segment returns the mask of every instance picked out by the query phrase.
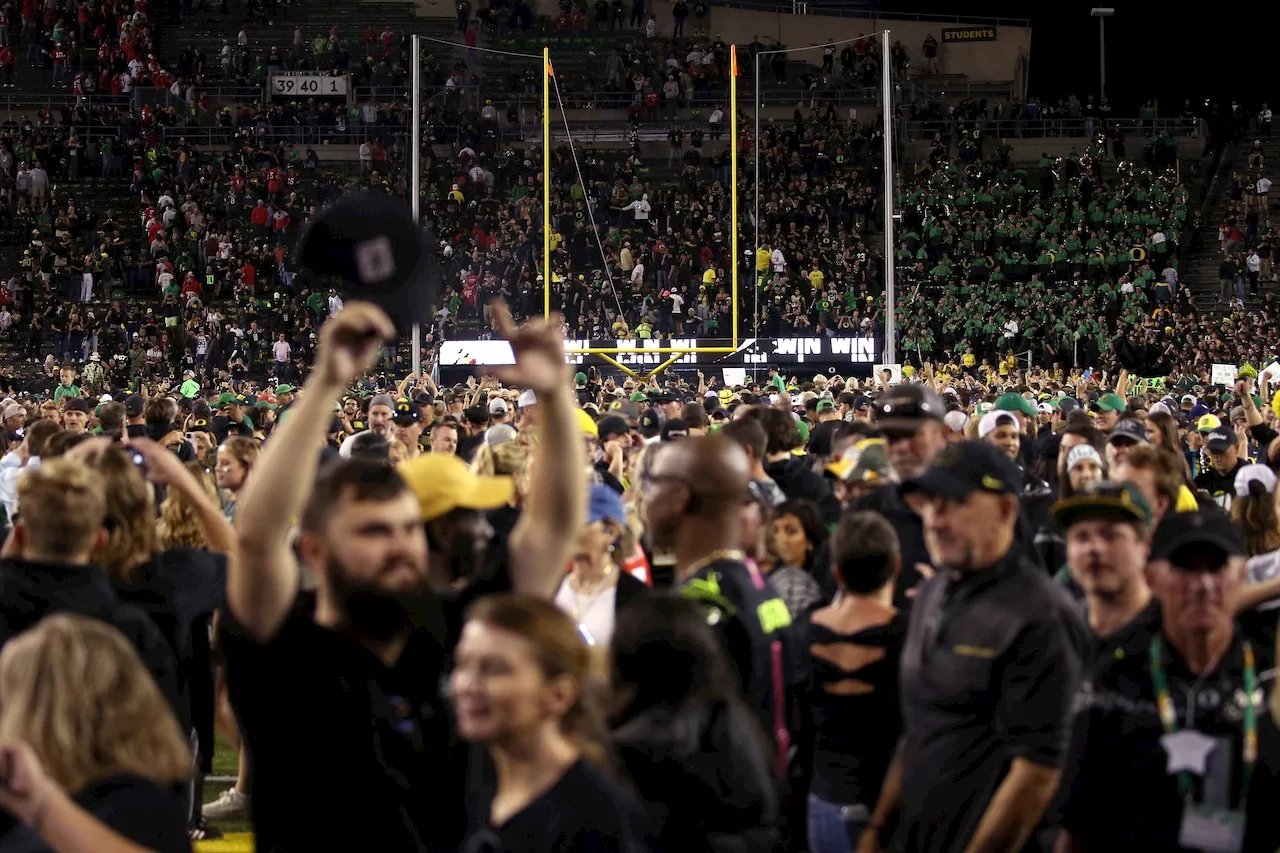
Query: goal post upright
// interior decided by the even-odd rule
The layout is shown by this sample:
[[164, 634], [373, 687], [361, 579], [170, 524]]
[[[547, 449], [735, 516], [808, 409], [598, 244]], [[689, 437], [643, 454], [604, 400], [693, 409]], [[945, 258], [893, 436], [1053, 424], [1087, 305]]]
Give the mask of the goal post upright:
[[[731, 182], [730, 249], [731, 324], [731, 346], [656, 347], [565, 347], [566, 354], [598, 356], [619, 369], [634, 375], [634, 371], [613, 357], [618, 355], [641, 354], [671, 356], [650, 373], [657, 373], [677, 363], [683, 356], [693, 354], [713, 354], [726, 355], [738, 352], [741, 344], [739, 328], [739, 265], [738, 158], [737, 80], [739, 70], [737, 44], [731, 44], [729, 90]], [[544, 140], [550, 128], [544, 126]], [[546, 277], [549, 288], [550, 275], [547, 271]], [[550, 191], [544, 190], [548, 200]]]

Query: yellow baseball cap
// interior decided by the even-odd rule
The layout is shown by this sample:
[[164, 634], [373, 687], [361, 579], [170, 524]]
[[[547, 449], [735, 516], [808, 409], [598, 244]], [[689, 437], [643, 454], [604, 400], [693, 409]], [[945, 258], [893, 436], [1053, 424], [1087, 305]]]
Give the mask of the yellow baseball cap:
[[577, 421], [579, 431], [585, 435], [592, 437], [598, 437], [598, 429], [597, 425], [588, 412], [580, 408], [575, 410], [575, 417]]
[[1199, 432], [1206, 433], [1218, 428], [1221, 426], [1221, 421], [1216, 415], [1210, 414], [1206, 414], [1197, 419], [1197, 429]]
[[456, 455], [448, 453], [424, 453], [414, 459], [401, 463], [396, 469], [419, 501], [422, 521], [431, 521], [457, 509], [490, 510], [508, 504], [514, 494], [514, 482], [510, 477], [478, 476]]

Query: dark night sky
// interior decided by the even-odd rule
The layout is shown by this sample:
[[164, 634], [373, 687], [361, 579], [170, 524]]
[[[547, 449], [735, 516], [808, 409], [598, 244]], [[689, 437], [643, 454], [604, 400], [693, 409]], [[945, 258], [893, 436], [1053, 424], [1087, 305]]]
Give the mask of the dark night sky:
[[888, 15], [895, 11], [991, 17], [1029, 18], [1033, 26], [1030, 92], [1045, 98], [1063, 97], [1074, 91], [1082, 100], [1087, 93], [1097, 94], [1099, 81], [1099, 48], [1098, 21], [1088, 14], [1092, 6], [1112, 6], [1117, 13], [1107, 20], [1107, 92], [1115, 108], [1125, 112], [1136, 109], [1145, 98], [1158, 97], [1162, 114], [1179, 112], [1183, 97], [1225, 99], [1239, 97], [1247, 109], [1254, 109], [1258, 100], [1280, 101], [1280, 95], [1271, 84], [1275, 79], [1272, 51], [1251, 49], [1245, 16], [1216, 16], [1212, 11], [1202, 12], [1193, 4], [1159, 7], [1151, 3], [1129, 4], [1107, 0], [1096, 2], [1041, 0], [1035, 3], [988, 0], [958, 3], [935, 0], [880, 0], [879, 9]]

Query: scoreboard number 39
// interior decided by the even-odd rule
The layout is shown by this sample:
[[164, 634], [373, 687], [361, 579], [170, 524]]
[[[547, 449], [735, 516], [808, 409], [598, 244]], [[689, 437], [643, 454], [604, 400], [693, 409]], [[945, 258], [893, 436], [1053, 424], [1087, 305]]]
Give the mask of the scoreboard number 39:
[[286, 96], [345, 96], [347, 92], [347, 79], [343, 77], [317, 76], [275, 76], [272, 81], [274, 94]]

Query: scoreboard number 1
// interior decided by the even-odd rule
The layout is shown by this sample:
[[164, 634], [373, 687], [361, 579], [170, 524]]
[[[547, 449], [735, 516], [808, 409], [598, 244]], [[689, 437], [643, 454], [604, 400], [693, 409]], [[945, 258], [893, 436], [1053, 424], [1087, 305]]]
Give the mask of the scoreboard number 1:
[[346, 94], [345, 80], [341, 78], [314, 76], [276, 76], [274, 80], [274, 92], [278, 95], [306, 95], [313, 96], [342, 95]]

